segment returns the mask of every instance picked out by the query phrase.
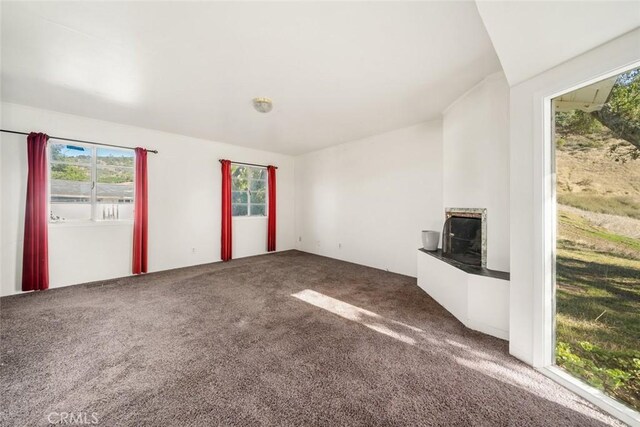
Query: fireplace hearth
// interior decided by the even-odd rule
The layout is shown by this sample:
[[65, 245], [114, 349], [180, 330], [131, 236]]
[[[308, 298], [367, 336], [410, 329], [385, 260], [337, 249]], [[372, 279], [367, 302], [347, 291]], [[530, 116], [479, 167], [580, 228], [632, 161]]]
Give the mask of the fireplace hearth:
[[445, 211], [445, 223], [443, 229], [442, 256], [446, 257], [466, 265], [486, 268], [487, 239], [486, 226], [486, 208], [447, 208]]

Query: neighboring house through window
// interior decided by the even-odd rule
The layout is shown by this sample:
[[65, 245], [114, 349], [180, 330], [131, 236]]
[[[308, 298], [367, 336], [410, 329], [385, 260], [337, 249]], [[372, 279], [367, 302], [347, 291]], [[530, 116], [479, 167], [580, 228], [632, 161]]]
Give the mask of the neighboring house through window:
[[135, 155], [133, 150], [116, 149], [102, 146], [68, 145], [52, 141], [49, 145], [50, 181], [50, 221], [55, 222], [90, 220], [96, 221], [123, 220], [133, 219]]

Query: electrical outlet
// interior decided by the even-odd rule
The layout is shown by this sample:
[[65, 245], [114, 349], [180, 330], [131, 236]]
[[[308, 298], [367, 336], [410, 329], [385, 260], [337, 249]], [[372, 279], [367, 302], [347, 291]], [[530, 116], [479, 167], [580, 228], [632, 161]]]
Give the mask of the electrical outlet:
[[340, 249], [342, 248], [342, 244], [340, 242], [338, 245], [339, 250]]

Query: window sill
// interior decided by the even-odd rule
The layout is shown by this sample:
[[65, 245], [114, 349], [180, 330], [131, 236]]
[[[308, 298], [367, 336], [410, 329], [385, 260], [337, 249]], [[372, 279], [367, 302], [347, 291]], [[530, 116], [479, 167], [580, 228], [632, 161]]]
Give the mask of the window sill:
[[242, 220], [240, 221], [249, 220], [266, 220], [269, 218], [266, 216], [236, 216], [231, 218], [233, 219], [231, 220]]
[[50, 227], [60, 228], [71, 227], [101, 227], [124, 226], [133, 226], [133, 220], [126, 220], [96, 221], [88, 220], [86, 221], [70, 221], [50, 222], [48, 223]]

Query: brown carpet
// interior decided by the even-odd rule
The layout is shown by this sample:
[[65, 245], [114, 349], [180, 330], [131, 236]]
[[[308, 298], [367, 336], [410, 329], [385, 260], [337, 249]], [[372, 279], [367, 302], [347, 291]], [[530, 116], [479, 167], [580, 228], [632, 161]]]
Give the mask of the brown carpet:
[[576, 396], [509, 356], [506, 342], [466, 329], [418, 287], [412, 278], [300, 252], [290, 251], [269, 255], [16, 296], [1, 298], [1, 365], [2, 421], [3, 425], [48, 425], [47, 417], [54, 412], [53, 421], [59, 420], [59, 413], [85, 414], [83, 420], [91, 422], [94, 414], [101, 425], [157, 426], [178, 425], [318, 425], [373, 426], [377, 425], [500, 426], [587, 426], [618, 425], [615, 421]]

